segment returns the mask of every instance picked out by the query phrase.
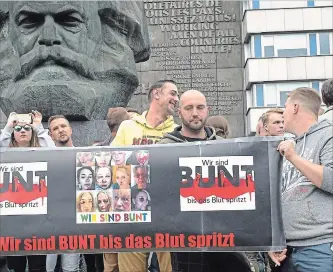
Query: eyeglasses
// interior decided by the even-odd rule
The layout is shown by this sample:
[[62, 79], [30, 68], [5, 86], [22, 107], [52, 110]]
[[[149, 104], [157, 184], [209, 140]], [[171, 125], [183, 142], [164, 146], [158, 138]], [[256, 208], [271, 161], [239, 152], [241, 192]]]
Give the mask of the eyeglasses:
[[15, 131], [18, 132], [19, 132], [23, 129], [26, 131], [30, 131], [31, 130], [31, 126], [27, 125], [24, 126], [16, 125], [14, 128]]

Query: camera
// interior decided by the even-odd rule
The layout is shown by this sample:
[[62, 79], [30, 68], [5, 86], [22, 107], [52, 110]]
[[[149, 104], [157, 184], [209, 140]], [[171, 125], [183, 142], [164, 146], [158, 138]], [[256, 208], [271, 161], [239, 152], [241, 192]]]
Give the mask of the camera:
[[32, 118], [31, 114], [17, 114], [18, 120], [19, 123], [23, 123], [32, 124]]

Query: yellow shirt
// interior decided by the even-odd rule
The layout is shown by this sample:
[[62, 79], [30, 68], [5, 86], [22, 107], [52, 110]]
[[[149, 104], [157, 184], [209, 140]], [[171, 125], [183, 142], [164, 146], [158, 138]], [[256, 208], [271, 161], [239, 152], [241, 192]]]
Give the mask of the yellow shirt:
[[143, 145], [154, 144], [160, 141], [165, 133], [169, 133], [173, 131], [177, 125], [174, 121], [172, 116], [169, 116], [168, 119], [153, 129], [147, 122], [146, 118], [147, 110], [141, 115], [135, 116], [130, 120], [123, 121], [119, 127], [118, 131], [116, 135], [111, 144], [111, 146], [116, 146], [139, 145]]

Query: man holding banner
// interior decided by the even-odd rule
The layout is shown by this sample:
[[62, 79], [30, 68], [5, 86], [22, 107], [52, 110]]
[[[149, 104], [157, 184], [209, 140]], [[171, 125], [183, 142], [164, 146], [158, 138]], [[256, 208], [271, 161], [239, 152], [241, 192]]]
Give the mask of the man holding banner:
[[[167, 133], [161, 141], [161, 144], [181, 143], [216, 140], [222, 140], [223, 138], [216, 135], [214, 127], [207, 127], [205, 126], [208, 115], [208, 109], [205, 96], [201, 92], [194, 90], [190, 90], [183, 93], [180, 99], [179, 111], [179, 115], [182, 121], [182, 126], [177, 127], [172, 133]], [[244, 253], [228, 253], [200, 252], [172, 252], [172, 266], [174, 271], [184, 271], [199, 272], [203, 271], [207, 272], [220, 271], [229, 271], [246, 272], [251, 271], [250, 266]]]
[[333, 268], [333, 159], [333, 124], [326, 120], [318, 121], [318, 114], [321, 103], [321, 99], [316, 90], [308, 88], [298, 88], [290, 93], [285, 105], [284, 117], [285, 131], [296, 135], [296, 144], [292, 141], [284, 141], [279, 144], [278, 149], [285, 159], [283, 170], [282, 208], [284, 225], [288, 251], [280, 253], [269, 253], [272, 259], [279, 267], [281, 264], [281, 271], [332, 272]]

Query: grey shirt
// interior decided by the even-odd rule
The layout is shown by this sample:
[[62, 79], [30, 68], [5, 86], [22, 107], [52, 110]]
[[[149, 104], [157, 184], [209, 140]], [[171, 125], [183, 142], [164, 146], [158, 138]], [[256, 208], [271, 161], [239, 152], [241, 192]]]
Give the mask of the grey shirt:
[[301, 136], [296, 138], [296, 152], [303, 158], [315, 164], [324, 165], [322, 186], [319, 188], [310, 181], [288, 161], [284, 160], [283, 173], [282, 204], [283, 220], [287, 244], [291, 246], [308, 246], [317, 245], [329, 242], [333, 242], [333, 128], [332, 123], [326, 120], [322, 120], [311, 127], [308, 132]]

